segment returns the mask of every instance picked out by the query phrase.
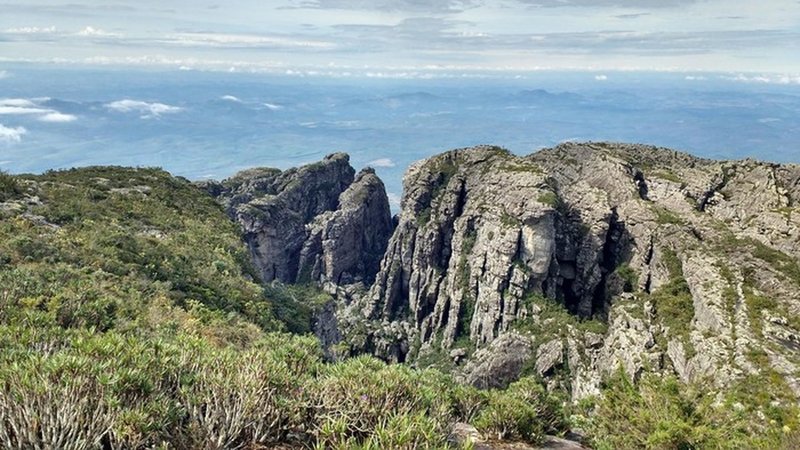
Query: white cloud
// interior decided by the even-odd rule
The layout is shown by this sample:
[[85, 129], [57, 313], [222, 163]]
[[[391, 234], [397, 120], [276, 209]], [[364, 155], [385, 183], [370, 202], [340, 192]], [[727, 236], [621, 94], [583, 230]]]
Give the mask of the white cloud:
[[66, 123], [75, 121], [77, 118], [76, 116], [69, 114], [65, 114], [57, 112], [52, 112], [42, 116], [37, 119], [42, 122], [55, 123]]
[[298, 48], [321, 49], [329, 49], [336, 47], [333, 43], [324, 41], [305, 39], [299, 39], [290, 37], [237, 34], [199, 33], [180, 33], [169, 37], [162, 42], [164, 43], [188, 46], [231, 47], [279, 47]]
[[608, 80], [608, 79], [607, 75], [602, 74], [594, 76], [596, 77], [593, 78], [598, 81], [604, 81]]
[[237, 103], [242, 103], [242, 101], [237, 97], [230, 95], [225, 95], [220, 98], [223, 100], [225, 100]]
[[372, 167], [379, 168], [386, 168], [395, 167], [396, 163], [389, 158], [380, 158], [369, 162], [368, 161], [367, 165]]
[[707, 80], [707, 77], [703, 76], [691, 75], [687, 75], [685, 78], [685, 80], [692, 81], [703, 81]]
[[36, 106], [31, 100], [14, 98], [15, 99], [11, 99], [7, 98], [8, 99], [0, 99], [0, 107], [15, 107], [28, 108]]
[[55, 26], [41, 28], [39, 27], [14, 27], [6, 29], [4, 32], [10, 34], [53, 34], [57, 31]]
[[5, 125], [0, 124], [0, 142], [20, 142], [23, 135], [27, 134], [27, 130], [23, 127], [17, 127], [13, 128], [4, 126]]
[[167, 105], [162, 103], [151, 103], [127, 99], [126, 99], [105, 104], [105, 107], [111, 110], [124, 113], [135, 112], [142, 114], [141, 118], [145, 119], [148, 118], [158, 117], [163, 114], [171, 114], [183, 111], [183, 108], [174, 106]]
[[283, 109], [283, 106], [281, 106], [276, 104], [268, 103], [264, 103], [264, 106], [273, 111], [275, 111]]
[[800, 85], [800, 75], [794, 74], [768, 74], [747, 76], [743, 74], [739, 74], [732, 77], [728, 76], [722, 78], [733, 81], [752, 83], [769, 84], [792, 85]]
[[399, 208], [401, 204], [401, 196], [395, 193], [389, 192], [388, 191], [387, 195], [389, 202], [391, 206], [399, 209]]
[[69, 114], [64, 114], [52, 109], [40, 106], [37, 102], [44, 102], [49, 100], [49, 98], [44, 97], [31, 100], [27, 99], [14, 98], [10, 99], [0, 99], [0, 115], [29, 115], [40, 116], [36, 119], [42, 122], [57, 123], [61, 123], [72, 122], [78, 119], [76, 116]]
[[10, 76], [9, 72], [8, 72], [4, 70], [0, 70], [0, 80], [5, 79], [3, 78], [7, 78]]
[[105, 31], [101, 29], [95, 28], [91, 26], [87, 26], [82, 30], [77, 33], [78, 36], [91, 37], [118, 37], [119, 35], [115, 33], [110, 33]]

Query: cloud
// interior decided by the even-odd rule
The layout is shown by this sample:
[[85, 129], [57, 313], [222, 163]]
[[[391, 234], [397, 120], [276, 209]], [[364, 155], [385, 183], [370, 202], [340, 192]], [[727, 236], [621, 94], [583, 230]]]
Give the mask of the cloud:
[[685, 80], [690, 81], [703, 81], [707, 80], [707, 77], [706, 76], [696, 75], [687, 75], [686, 77], [685, 75]]
[[91, 37], [118, 37], [119, 34], [107, 32], [101, 29], [95, 28], [91, 26], [87, 26], [82, 30], [77, 33], [78, 36]]
[[184, 46], [226, 48], [264, 48], [268, 49], [279, 48], [331, 49], [335, 47], [334, 43], [312, 38], [307, 38], [297, 35], [267, 35], [245, 34], [205, 33], [195, 32], [191, 33], [180, 33], [168, 36], [159, 40], [161, 44], [168, 44]]
[[390, 205], [395, 208], [399, 209], [401, 204], [401, 196], [395, 193], [389, 192], [387, 192], [387, 195]]
[[4, 70], [0, 70], [0, 80], [7, 78], [11, 75], [10, 74], [9, 72]]
[[626, 19], [634, 19], [650, 15], [650, 13], [632, 13], [628, 14], [623, 14], [615, 15], [614, 17], [616, 18], [625, 20]]
[[0, 115], [34, 115], [47, 114], [56, 111], [49, 109], [40, 107], [30, 100], [24, 99], [0, 99]]
[[52, 123], [65, 123], [77, 120], [76, 116], [69, 114], [63, 114], [51, 108], [42, 107], [38, 102], [46, 102], [50, 98], [39, 98], [31, 100], [27, 99], [13, 98], [15, 99], [0, 99], [0, 115], [32, 115], [37, 116], [38, 121]]
[[13, 34], [52, 34], [58, 32], [55, 26], [41, 28], [39, 27], [14, 27], [4, 30], [4, 33]]
[[42, 122], [55, 123], [68, 123], [77, 120], [76, 116], [69, 114], [65, 114], [57, 112], [52, 112], [42, 116], [37, 119]]
[[529, 5], [534, 7], [549, 8], [572, 7], [590, 7], [594, 8], [605, 7], [632, 8], [645, 9], [666, 8], [683, 6], [701, 2], [702, 0], [516, 0], [520, 3]]
[[4, 126], [5, 125], [0, 124], [0, 142], [20, 142], [23, 135], [27, 134], [27, 130], [23, 127], [17, 127], [13, 128]]
[[368, 162], [367, 165], [376, 168], [388, 168], [395, 167], [396, 163], [389, 158], [381, 158]]
[[23, 99], [10, 99], [0, 99], [0, 106], [9, 107], [22, 107], [20, 108], [34, 107], [35, 105], [31, 100]]
[[794, 85], [800, 85], [800, 74], [773, 74], [749, 75], [739, 74], [735, 76], [724, 76], [721, 78], [732, 81], [750, 83], [765, 84]]
[[112, 102], [105, 105], [106, 108], [115, 111], [124, 113], [135, 112], [142, 114], [141, 119], [151, 118], [158, 117], [164, 114], [171, 114], [183, 111], [183, 108], [174, 106], [167, 105], [162, 103], [151, 103], [127, 99]]
[[476, 0], [301, 0], [294, 2], [294, 8], [321, 9], [350, 10], [385, 12], [399, 12], [429, 14], [456, 13], [479, 6], [483, 2]]
[[269, 109], [270, 110], [275, 111], [283, 109], [283, 106], [271, 103], [264, 103], [263, 105]]
[[608, 76], [603, 74], [602, 74], [594, 76], [596, 77], [593, 78], [598, 81], [604, 81], [608, 80]]
[[229, 101], [237, 103], [242, 103], [242, 101], [238, 98], [234, 96], [230, 95], [225, 95], [220, 98], [223, 100]]

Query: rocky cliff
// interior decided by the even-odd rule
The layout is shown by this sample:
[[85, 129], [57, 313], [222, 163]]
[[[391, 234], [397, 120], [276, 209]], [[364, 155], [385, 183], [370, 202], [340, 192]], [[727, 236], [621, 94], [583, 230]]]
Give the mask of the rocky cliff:
[[[389, 360], [444, 367], [479, 387], [503, 386], [523, 374], [537, 374], [577, 398], [597, 393], [601, 380], [621, 368], [633, 380], [646, 371], [674, 373], [686, 382], [708, 381], [721, 388], [747, 378], [774, 380], [800, 396], [800, 264], [799, 167], [750, 161], [712, 161], [669, 150], [639, 145], [590, 143], [567, 144], [519, 157], [493, 146], [450, 151], [415, 164], [406, 172], [401, 209], [394, 232], [382, 183], [369, 169], [354, 177], [345, 155], [333, 155], [317, 164], [286, 172], [263, 170], [246, 172], [220, 184], [207, 185], [240, 224], [264, 280], [311, 281], [336, 287], [337, 304], [325, 309], [325, 328], [344, 339], [351, 352], [370, 352]], [[347, 287], [360, 280], [366, 290]]]
[[347, 340], [356, 347], [393, 360], [448, 366], [474, 385], [500, 386], [524, 373], [533, 372], [559, 383], [578, 397], [596, 393], [601, 379], [621, 367], [633, 379], [646, 370], [674, 372], [685, 381], [711, 380], [721, 387], [733, 379], [777, 373], [798, 395], [798, 322], [800, 271], [798, 264], [798, 167], [749, 161], [710, 161], [669, 150], [637, 145], [593, 143], [564, 145], [520, 158], [493, 146], [452, 151], [415, 164], [406, 174], [399, 221], [370, 292], [339, 311]]
[[327, 156], [321, 162], [284, 171], [268, 168], [253, 169], [241, 172], [222, 182], [205, 182], [202, 186], [223, 204], [230, 217], [240, 224], [247, 244], [264, 283], [276, 280], [286, 283], [311, 282], [341, 285], [362, 282], [369, 284], [374, 277], [392, 229], [392, 220], [384, 185], [371, 168], [355, 174], [346, 154], [339, 153]]

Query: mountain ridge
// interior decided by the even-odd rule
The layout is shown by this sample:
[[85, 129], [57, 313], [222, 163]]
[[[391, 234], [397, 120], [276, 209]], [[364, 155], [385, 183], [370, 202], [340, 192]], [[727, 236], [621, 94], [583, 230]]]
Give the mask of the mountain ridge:
[[[602, 380], [621, 364], [632, 380], [648, 370], [676, 373], [685, 383], [711, 377], [719, 388], [732, 380], [759, 374], [758, 361], [770, 360], [765, 370], [779, 370], [795, 394], [799, 394], [797, 356], [780, 342], [800, 340], [799, 331], [781, 324], [800, 311], [800, 301], [795, 293], [798, 250], [797, 217], [791, 214], [799, 196], [800, 166], [752, 161], [716, 161], [653, 146], [609, 143], [570, 143], [518, 157], [498, 147], [484, 146], [450, 151], [416, 163], [406, 171], [401, 210], [373, 285], [362, 283], [359, 289], [317, 278], [336, 298], [336, 327], [349, 353], [368, 352], [391, 361], [421, 363], [433, 361], [478, 386], [504, 386], [523, 374], [529, 364], [541, 375], [551, 374], [560, 366], [570, 366], [571, 379], [557, 381], [576, 399], [597, 393]], [[550, 332], [536, 322], [553, 307], [563, 309], [571, 318]], [[764, 297], [776, 298], [773, 311], [753, 311]]]

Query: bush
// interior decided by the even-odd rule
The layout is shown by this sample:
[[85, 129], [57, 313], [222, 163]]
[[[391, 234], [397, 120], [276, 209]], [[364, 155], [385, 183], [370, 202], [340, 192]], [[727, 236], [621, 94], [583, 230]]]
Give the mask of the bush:
[[[630, 382], [622, 370], [605, 383], [603, 394], [590, 420], [590, 432], [595, 449], [635, 448], [650, 449], [699, 449], [703, 448], [732, 449], [746, 448], [755, 449], [790, 448], [785, 446], [795, 437], [785, 432], [791, 428], [782, 423], [761, 419], [753, 406], [736, 402], [735, 399], [721, 399], [711, 393], [703, 384], [685, 385], [672, 376], [662, 376], [651, 374], [644, 376], [638, 386]], [[796, 408], [783, 408], [796, 417]], [[739, 388], [733, 385], [730, 392], [736, 392]], [[757, 397], [750, 395], [750, 402]]]
[[520, 439], [533, 444], [541, 442], [546, 433], [556, 433], [565, 427], [565, 418], [559, 400], [547, 392], [544, 387], [531, 377], [526, 377], [510, 385], [506, 391], [492, 391], [489, 396], [488, 405], [479, 413], [474, 425], [481, 431], [499, 440], [510, 439]]
[[0, 203], [18, 197], [22, 192], [18, 182], [16, 178], [0, 170]]

